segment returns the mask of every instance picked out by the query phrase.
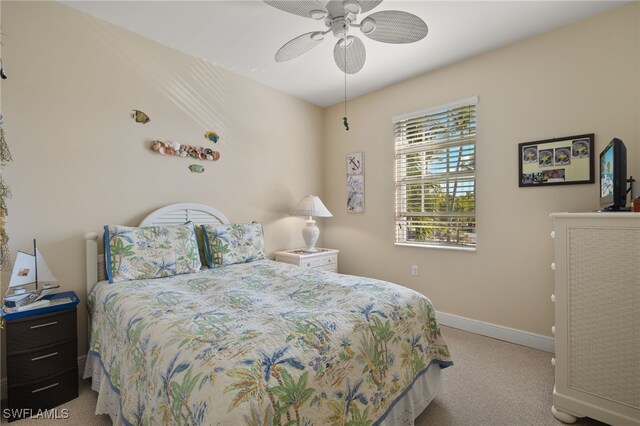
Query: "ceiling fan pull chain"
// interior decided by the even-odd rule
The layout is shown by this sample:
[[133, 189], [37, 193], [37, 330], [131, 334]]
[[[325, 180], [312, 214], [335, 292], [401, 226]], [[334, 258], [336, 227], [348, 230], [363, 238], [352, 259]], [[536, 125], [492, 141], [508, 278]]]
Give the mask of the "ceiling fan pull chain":
[[347, 86], [346, 82], [347, 76], [347, 57], [346, 59], [347, 51], [346, 47], [347, 41], [347, 39], [345, 35], [344, 42], [344, 61], [345, 65], [344, 70], [344, 111], [343, 124], [345, 128], [346, 131], [349, 131], [349, 125], [347, 119]]

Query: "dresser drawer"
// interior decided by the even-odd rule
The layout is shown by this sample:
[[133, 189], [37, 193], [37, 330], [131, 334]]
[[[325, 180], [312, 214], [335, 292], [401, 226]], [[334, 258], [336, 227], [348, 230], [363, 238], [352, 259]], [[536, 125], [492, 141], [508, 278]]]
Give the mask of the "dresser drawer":
[[8, 364], [12, 367], [8, 369], [8, 378], [10, 385], [19, 385], [63, 372], [77, 366], [77, 341], [74, 339], [61, 344], [51, 345], [30, 351], [14, 353], [8, 356]]
[[9, 386], [8, 391], [8, 402], [9, 408], [32, 409], [49, 409], [60, 405], [74, 398], [78, 397], [78, 371], [77, 367], [56, 375], [50, 376], [44, 379], [17, 386]]
[[9, 354], [49, 345], [69, 340], [74, 340], [77, 338], [76, 315], [76, 309], [74, 309], [15, 320], [11, 321], [7, 323], [7, 353]]

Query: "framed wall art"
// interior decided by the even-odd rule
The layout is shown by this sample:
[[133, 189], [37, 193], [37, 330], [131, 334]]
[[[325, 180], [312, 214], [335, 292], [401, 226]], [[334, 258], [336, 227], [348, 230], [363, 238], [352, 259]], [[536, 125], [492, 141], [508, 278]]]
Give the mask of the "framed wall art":
[[346, 155], [347, 187], [347, 211], [350, 213], [364, 213], [364, 157], [362, 152], [355, 152]]
[[521, 143], [518, 146], [519, 170], [519, 186], [523, 187], [594, 183], [594, 133]]

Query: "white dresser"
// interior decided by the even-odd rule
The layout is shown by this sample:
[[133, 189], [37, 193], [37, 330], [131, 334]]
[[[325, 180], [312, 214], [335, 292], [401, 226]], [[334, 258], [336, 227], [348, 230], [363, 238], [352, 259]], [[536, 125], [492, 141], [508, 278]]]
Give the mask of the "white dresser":
[[275, 260], [281, 262], [289, 263], [294, 265], [334, 272], [338, 272], [338, 255], [339, 251], [334, 249], [317, 248], [317, 252], [310, 253], [302, 249], [288, 250], [275, 252]]
[[640, 213], [555, 213], [551, 215], [554, 221], [554, 248], [555, 292], [551, 299], [555, 301], [555, 357], [552, 361], [555, 366], [555, 382], [552, 411], [555, 417], [566, 423], [572, 423], [579, 417], [587, 416], [614, 425], [640, 425]]

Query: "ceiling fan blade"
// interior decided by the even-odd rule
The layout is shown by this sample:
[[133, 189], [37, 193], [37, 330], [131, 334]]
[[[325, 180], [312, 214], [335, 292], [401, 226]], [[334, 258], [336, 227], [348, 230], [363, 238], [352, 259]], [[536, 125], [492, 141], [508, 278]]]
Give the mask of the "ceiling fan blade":
[[379, 5], [383, 0], [359, 0], [359, 3], [361, 7], [360, 13], [364, 13], [369, 11]]
[[282, 62], [290, 60], [308, 51], [323, 41], [324, 35], [320, 32], [310, 32], [301, 35], [291, 40], [282, 46], [277, 52], [274, 59], [278, 62]]
[[[341, 39], [336, 44], [334, 48], [334, 58], [337, 65], [342, 71], [350, 74], [354, 74], [361, 70], [366, 60], [366, 51], [364, 45], [360, 39], [354, 36], [347, 36], [346, 39]], [[345, 40], [347, 45], [344, 47]]]
[[323, 19], [327, 14], [327, 10], [324, 4], [314, 0], [262, 0], [267, 4], [280, 10], [304, 17], [315, 19]]
[[425, 22], [417, 16], [406, 12], [398, 11], [382, 11], [371, 14], [361, 21], [361, 30], [364, 35], [374, 40], [381, 42], [398, 44], [415, 42], [420, 40], [426, 36], [428, 32], [428, 28]]

